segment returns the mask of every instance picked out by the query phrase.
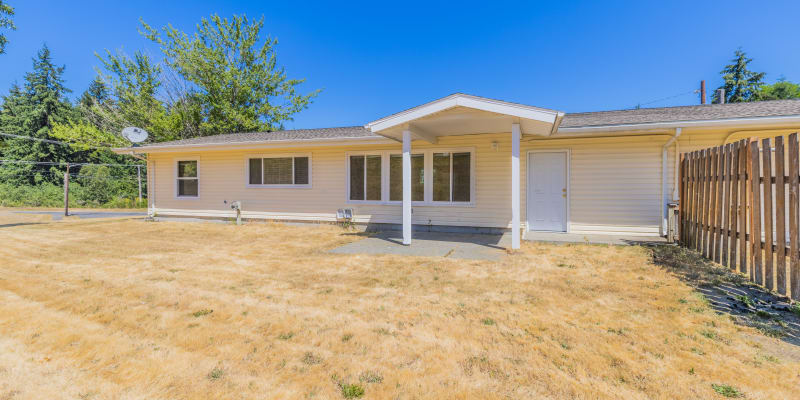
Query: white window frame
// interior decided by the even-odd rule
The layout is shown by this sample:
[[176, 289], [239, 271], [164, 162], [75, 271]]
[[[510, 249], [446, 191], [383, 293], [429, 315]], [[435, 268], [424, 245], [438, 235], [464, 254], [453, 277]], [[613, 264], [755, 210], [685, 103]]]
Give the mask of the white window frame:
[[[357, 151], [355, 152], [346, 152], [345, 162], [346, 182], [345, 202], [352, 204], [384, 204], [383, 199], [388, 198], [388, 187], [386, 183], [388, 178], [386, 171], [388, 167], [388, 160], [385, 155], [385, 151]], [[351, 186], [350, 179], [350, 156], [381, 156], [381, 200], [350, 200], [350, 190]], [[365, 172], [364, 193], [366, 199], [366, 171], [366, 159], [365, 161]]]
[[[474, 197], [475, 193], [474, 188], [474, 175], [475, 171], [474, 166], [474, 152], [462, 150], [462, 151], [435, 150], [431, 152], [431, 160], [430, 164], [431, 168], [430, 177], [430, 202], [437, 205], [457, 205], [474, 203]], [[457, 202], [452, 200], [453, 192], [453, 153], [470, 153], [470, 202]], [[433, 177], [433, 154], [438, 153], [448, 153], [450, 157], [449, 167], [450, 165], [449, 178], [450, 185], [449, 190], [449, 197], [451, 200], [445, 201], [439, 201], [433, 200], [433, 186], [434, 182]]]
[[[201, 163], [199, 155], [198, 157], [185, 157], [177, 158], [173, 159], [174, 171], [174, 177], [173, 181], [174, 189], [174, 196], [176, 199], [187, 200], [192, 200], [199, 199], [201, 195]], [[192, 178], [184, 177], [182, 178], [178, 176], [178, 163], [182, 161], [192, 161], [196, 162], [197, 168], [197, 178]], [[187, 180], [190, 179], [197, 179], [197, 196], [180, 195], [178, 181], [181, 180]]]
[[[313, 164], [312, 153], [269, 153], [267, 154], [251, 154], [246, 156], [244, 161], [245, 169], [245, 188], [280, 188], [303, 189], [311, 189], [313, 181], [312, 166]], [[308, 184], [250, 184], [250, 159], [257, 158], [261, 159], [270, 158], [292, 158], [292, 180], [294, 183], [295, 175], [295, 157], [308, 157]], [[260, 170], [262, 175], [261, 181], [263, 182], [263, 162]]]
[[[412, 201], [412, 206], [434, 206], [457, 207], [476, 207], [476, 189], [477, 185], [476, 172], [476, 155], [474, 147], [444, 147], [442, 148], [430, 148], [412, 149], [411, 155], [423, 154], [424, 158], [424, 201]], [[402, 155], [402, 150], [384, 150], [382, 151], [354, 151], [345, 153], [345, 202], [349, 204], [394, 205], [402, 205], [402, 200], [390, 200], [390, 156], [395, 155]], [[433, 153], [470, 153], [470, 202], [433, 201]], [[381, 200], [350, 200], [350, 156], [366, 156], [369, 155], [382, 155], [381, 174]], [[452, 181], [452, 162], [451, 164], [451, 183]]]

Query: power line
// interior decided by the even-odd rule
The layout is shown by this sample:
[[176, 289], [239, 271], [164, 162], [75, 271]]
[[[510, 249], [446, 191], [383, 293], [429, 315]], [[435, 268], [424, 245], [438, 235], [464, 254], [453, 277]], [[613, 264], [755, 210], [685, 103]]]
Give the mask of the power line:
[[697, 90], [692, 90], [690, 91], [681, 93], [650, 101], [637, 104], [637, 108], [641, 107], [641, 106], [655, 103], [667, 100], [690, 94], [697, 93]]
[[50, 166], [64, 166], [68, 165], [73, 166], [106, 166], [129, 167], [141, 167], [145, 165], [141, 164], [124, 164], [102, 163], [80, 163], [58, 162], [37, 161], [17, 160], [10, 160], [0, 159], [0, 163], [19, 164], [49, 165]]
[[60, 141], [49, 139], [38, 138], [29, 136], [20, 135], [5, 133], [0, 132], [0, 136], [12, 137], [13, 138], [24, 139], [42, 142], [47, 143], [64, 145], [69, 146], [81, 146], [88, 147], [96, 149], [110, 150], [110, 147], [102, 147], [94, 146], [86, 144], [78, 143], [73, 143]]

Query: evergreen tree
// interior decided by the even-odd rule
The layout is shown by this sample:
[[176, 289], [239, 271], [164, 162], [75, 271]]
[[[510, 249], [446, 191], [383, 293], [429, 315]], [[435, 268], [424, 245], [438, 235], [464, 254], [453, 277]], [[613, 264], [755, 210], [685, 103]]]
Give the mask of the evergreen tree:
[[[745, 52], [740, 49], [736, 49], [735, 55], [730, 64], [726, 66], [721, 72], [724, 84], [718, 88], [725, 90], [725, 99], [726, 103], [732, 103], [754, 101], [759, 99], [758, 95], [760, 87], [763, 85], [763, 80], [766, 74], [762, 72], [754, 72], [749, 70], [748, 66], [752, 59], [747, 57]], [[719, 101], [718, 94], [716, 91], [713, 98], [715, 102]]]
[[[16, 30], [16, 26], [11, 18], [14, 16], [14, 8], [0, 0], [0, 29], [5, 29]], [[5, 47], [8, 41], [4, 33], [0, 33], [0, 54], [5, 54]]]
[[111, 97], [109, 89], [103, 80], [98, 76], [93, 79], [88, 88], [82, 95], [79, 101], [80, 106], [88, 108], [96, 105], [101, 105], [107, 103]]
[[[0, 114], [0, 132], [45, 139], [54, 139], [51, 134], [53, 125], [76, 117], [75, 110], [65, 96], [70, 92], [64, 85], [63, 77], [64, 67], [54, 65], [49, 49], [45, 44], [33, 60], [33, 71], [26, 74], [24, 88], [15, 84], [5, 98]], [[73, 150], [69, 146], [25, 139], [4, 137], [2, 151], [2, 158], [10, 160], [39, 161], [56, 162], [77, 161]], [[63, 168], [37, 166], [30, 164], [12, 164], [4, 163], [0, 169], [0, 180], [20, 184], [33, 184], [43, 181], [60, 182]]]

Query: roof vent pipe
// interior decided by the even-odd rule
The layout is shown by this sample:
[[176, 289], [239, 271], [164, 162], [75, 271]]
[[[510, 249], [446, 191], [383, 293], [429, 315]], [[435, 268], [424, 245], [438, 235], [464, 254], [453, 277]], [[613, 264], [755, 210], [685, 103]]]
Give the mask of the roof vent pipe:
[[717, 89], [716, 94], [716, 99], [715, 103], [718, 104], [725, 104], [725, 89]]

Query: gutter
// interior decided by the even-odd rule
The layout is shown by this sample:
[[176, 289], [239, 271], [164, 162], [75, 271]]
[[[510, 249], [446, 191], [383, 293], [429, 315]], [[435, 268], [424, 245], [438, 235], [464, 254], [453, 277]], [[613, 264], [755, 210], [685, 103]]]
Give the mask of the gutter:
[[[678, 150], [677, 138], [682, 134], [682, 128], [679, 127], [675, 129], [675, 133], [662, 147], [661, 162], [662, 160], [661, 171], [661, 185], [660, 206], [662, 210], [662, 235], [667, 235], [667, 215], [668, 209], [665, 201], [665, 195], [668, 191], [667, 160], [668, 157], [667, 152], [668, 147], [674, 142], [676, 145], [676, 164], [677, 166]], [[677, 168], [675, 172], [677, 175]]]

